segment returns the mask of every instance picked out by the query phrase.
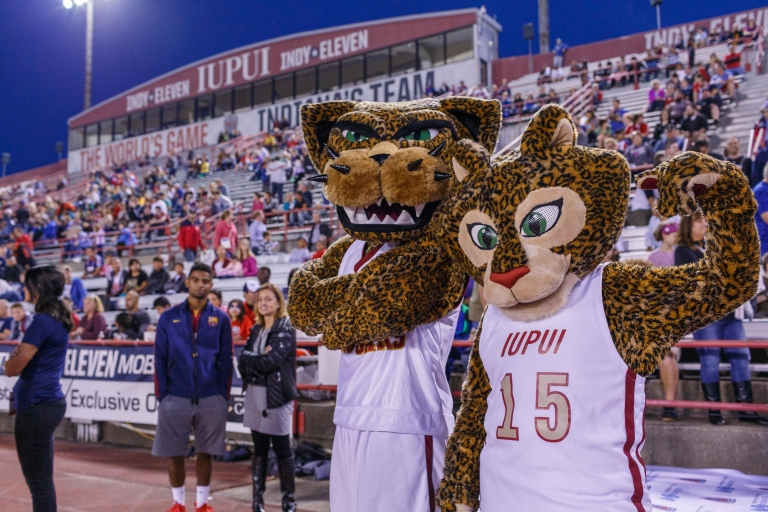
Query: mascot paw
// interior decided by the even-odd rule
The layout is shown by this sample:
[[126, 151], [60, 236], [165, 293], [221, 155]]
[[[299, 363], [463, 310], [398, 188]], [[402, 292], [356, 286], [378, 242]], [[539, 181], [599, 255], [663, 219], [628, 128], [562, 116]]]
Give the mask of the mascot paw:
[[[690, 215], [697, 210], [702, 201], [706, 202], [711, 196], [723, 200], [724, 194], [731, 195], [735, 192], [749, 189], [749, 184], [741, 170], [729, 163], [719, 161], [709, 156], [698, 153], [685, 152], [662, 164], [655, 169], [641, 174], [637, 180], [638, 190], [659, 190], [659, 197], [656, 209], [663, 217], [671, 217], [675, 215]], [[715, 194], [708, 193], [721, 180], [727, 181], [728, 185], [718, 187], [719, 191]]]
[[471, 506], [463, 504], [456, 504], [456, 512], [474, 512], [474, 510]]

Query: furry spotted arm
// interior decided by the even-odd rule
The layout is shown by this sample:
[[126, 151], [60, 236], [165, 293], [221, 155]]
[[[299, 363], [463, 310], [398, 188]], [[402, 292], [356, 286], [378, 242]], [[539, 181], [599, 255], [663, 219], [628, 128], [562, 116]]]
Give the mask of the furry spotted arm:
[[[346, 300], [330, 314], [323, 337], [323, 344], [331, 349], [342, 349], [358, 344], [401, 336], [418, 326], [436, 321], [447, 315], [455, 308], [462, 296], [465, 284], [463, 273], [449, 260], [430, 233], [421, 237], [401, 244], [379, 257], [373, 259], [357, 274], [357, 278], [350, 288]], [[419, 272], [414, 269], [426, 269]]]
[[659, 192], [658, 211], [662, 216], [689, 215], [700, 207], [707, 220], [706, 249], [704, 258], [693, 264], [675, 267], [657, 268], [611, 264], [605, 267], [603, 274], [603, 295], [605, 312], [614, 342], [624, 361], [639, 375], [651, 374], [677, 341], [684, 336], [721, 318], [755, 296], [759, 276], [760, 247], [754, 219], [756, 203], [746, 178], [738, 167], [697, 153], [684, 153], [661, 165], [657, 170], [640, 177], [641, 185], [644, 179], [655, 180]]
[[485, 443], [486, 434], [484, 426], [484, 421], [488, 406], [487, 399], [491, 389], [490, 383], [479, 354], [481, 327], [478, 327], [469, 361], [468, 375], [462, 390], [461, 405], [455, 427], [448, 441], [445, 456], [444, 476], [440, 484], [436, 497], [436, 504], [442, 512], [460, 512], [464, 510], [478, 510], [479, 504], [480, 454]]
[[339, 277], [338, 273], [341, 262], [347, 250], [354, 240], [350, 236], [345, 236], [330, 246], [322, 258], [310, 261], [298, 270], [289, 284], [289, 290], [288, 313], [293, 326], [312, 336], [323, 332], [323, 328], [331, 312], [337, 309], [346, 296], [347, 291], [355, 278], [354, 274]]

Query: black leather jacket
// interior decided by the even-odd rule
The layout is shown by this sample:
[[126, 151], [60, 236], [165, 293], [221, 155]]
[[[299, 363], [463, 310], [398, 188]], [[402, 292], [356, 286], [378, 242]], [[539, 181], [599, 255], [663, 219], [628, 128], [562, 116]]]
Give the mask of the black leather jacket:
[[265, 347], [271, 347], [270, 351], [264, 354], [259, 355], [252, 351], [262, 329], [258, 324], [253, 327], [245, 347], [238, 360], [238, 366], [243, 382], [243, 391], [249, 384], [264, 386], [267, 391], [267, 407], [271, 409], [279, 407], [298, 397], [295, 379], [296, 341], [295, 329], [291, 325], [289, 318], [285, 317], [276, 319], [267, 337]]

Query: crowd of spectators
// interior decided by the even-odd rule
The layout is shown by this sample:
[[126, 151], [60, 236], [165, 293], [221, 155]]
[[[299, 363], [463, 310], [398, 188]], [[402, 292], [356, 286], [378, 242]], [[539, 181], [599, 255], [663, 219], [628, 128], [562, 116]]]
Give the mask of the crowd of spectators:
[[[757, 39], [760, 30], [753, 18], [749, 18], [745, 25], [733, 27], [729, 32], [720, 28], [710, 35], [705, 28], [699, 28], [685, 41], [678, 39], [670, 46], [659, 45], [648, 51], [644, 57], [632, 56], [597, 62], [591, 69], [590, 62], [572, 60], [569, 67], [563, 67], [569, 46], [557, 38], [553, 51], [553, 65], [542, 68], [537, 78], [538, 94], [514, 91], [505, 79], [498, 85], [493, 85], [489, 96], [502, 101], [504, 117], [531, 115], [547, 103], [560, 103], [561, 99], [551, 84], [574, 78], [580, 79], [582, 86], [592, 79], [594, 83], [593, 105], [602, 101], [602, 91], [616, 87], [643, 81], [652, 82], [647, 111], [660, 110], [676, 100], [676, 93], [679, 89], [687, 100], [702, 110], [709, 119], [718, 120], [722, 99], [714, 93], [715, 88], [732, 99], [737, 86], [734, 77], [745, 73], [737, 45], [751, 43]], [[730, 42], [730, 52], [721, 61], [714, 53], [710, 54], [708, 62], [697, 61], [697, 53], [701, 54], [707, 46]], [[670, 81], [665, 88], [660, 88], [657, 80], [661, 77]], [[675, 117], [682, 117], [685, 107], [680, 105]], [[571, 87], [568, 96], [577, 91], [577, 87]], [[687, 64], [681, 56], [687, 55]]]

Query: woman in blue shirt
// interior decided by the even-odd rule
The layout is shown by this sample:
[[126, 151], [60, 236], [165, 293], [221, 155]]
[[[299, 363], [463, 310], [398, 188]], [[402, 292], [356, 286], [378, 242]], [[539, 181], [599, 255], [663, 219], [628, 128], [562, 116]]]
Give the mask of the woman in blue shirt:
[[25, 285], [25, 300], [35, 304], [35, 315], [20, 344], [5, 363], [4, 370], [8, 377], [20, 376], [13, 390], [13, 407], [17, 414], [15, 425], [15, 438], [18, 456], [25, 479], [32, 495], [34, 512], [56, 512], [56, 497], [53, 479], [53, 433], [64, 417], [66, 402], [60, 386], [64, 365], [69, 333], [73, 326], [73, 320], [69, 311], [59, 299], [64, 294], [65, 278], [54, 266], [31, 268], [26, 274]]

